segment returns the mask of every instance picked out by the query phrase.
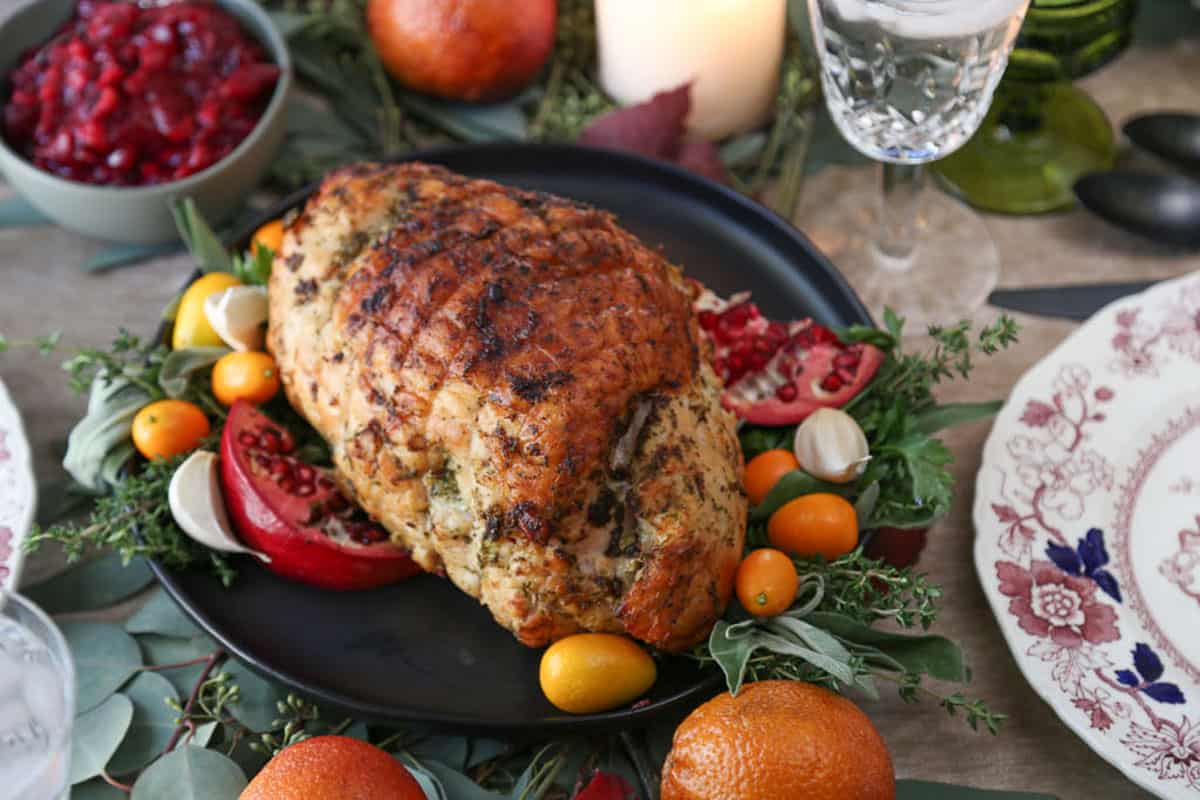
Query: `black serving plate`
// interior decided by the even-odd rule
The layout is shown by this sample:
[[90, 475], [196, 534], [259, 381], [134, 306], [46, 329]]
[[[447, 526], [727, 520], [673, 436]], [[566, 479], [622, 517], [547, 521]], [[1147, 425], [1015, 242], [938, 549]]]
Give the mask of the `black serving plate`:
[[[695, 704], [716, 692], [722, 681], [718, 670], [700, 670], [689, 658], [662, 657], [657, 682], [641, 706], [582, 716], [564, 714], [545, 701], [538, 684], [539, 651], [521, 646], [476, 600], [458, 591], [449, 581], [429, 575], [379, 589], [348, 593], [328, 592], [278, 578], [249, 558], [238, 558], [238, 579], [227, 589], [206, 572], [154, 570], [169, 593], [196, 622], [242, 662], [302, 694], [367, 720], [392, 723], [419, 722], [466, 732], [523, 733], [635, 727], [684, 704]], [[828, 324], [870, 323], [869, 316], [846, 282], [806, 238], [784, 220], [737, 193], [671, 165], [616, 152], [575, 147], [503, 144], [448, 148], [411, 156], [472, 176], [570, 197], [613, 211], [623, 225], [722, 296], [748, 289], [767, 314], [784, 318], [808, 315]], [[291, 196], [248, 225], [230, 244], [243, 249], [256, 226], [302, 203], [312, 188]]]

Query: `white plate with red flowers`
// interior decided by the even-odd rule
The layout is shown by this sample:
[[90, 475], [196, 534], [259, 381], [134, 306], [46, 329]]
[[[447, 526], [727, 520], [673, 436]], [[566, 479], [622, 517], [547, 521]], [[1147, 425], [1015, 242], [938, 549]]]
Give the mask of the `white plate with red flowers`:
[[36, 489], [31, 452], [19, 413], [2, 381], [0, 381], [0, 589], [16, 590], [23, 558], [22, 543], [32, 524], [36, 502]]
[[1195, 800], [1200, 796], [1200, 274], [1193, 274], [1119, 301], [1100, 312], [1022, 378], [998, 417], [985, 448], [974, 507], [976, 568], [999, 624], [1026, 679], [1084, 741], [1136, 783], [1163, 798]]

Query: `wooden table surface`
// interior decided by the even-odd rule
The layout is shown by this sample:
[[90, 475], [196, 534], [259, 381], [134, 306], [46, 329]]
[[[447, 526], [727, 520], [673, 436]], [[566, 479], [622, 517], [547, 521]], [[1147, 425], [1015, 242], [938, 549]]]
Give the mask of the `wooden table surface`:
[[[1066, 800], [1148, 797], [1079, 741], [1025, 683], [991, 615], [973, 568], [971, 509], [974, 479], [988, 425], [981, 423], [953, 431], [947, 438], [955, 455], [959, 494], [952, 513], [933, 530], [921, 565], [946, 591], [938, 631], [964, 642], [975, 674], [972, 691], [1011, 716], [1000, 737], [971, 733], [960, 719], [950, 719], [932, 706], [912, 707], [890, 697], [867, 707], [893, 752], [898, 775], [989, 787], [1046, 791]], [[105, 344], [120, 327], [144, 331], [193, 267], [184, 255], [92, 276], [79, 271], [80, 261], [103, 246], [50, 227], [0, 230], [0, 332], [14, 340], [61, 329], [65, 347]], [[1001, 254], [1004, 286], [1170, 277], [1200, 268], [1200, 257], [1155, 246], [1117, 231], [1080, 212], [1032, 218], [986, 217]], [[1083, 83], [1116, 121], [1143, 110], [1178, 108], [1200, 111], [1200, 41], [1189, 39], [1154, 48], [1137, 47]], [[61, 480], [60, 460], [66, 433], [85, 403], [69, 393], [56, 356], [48, 359], [16, 350], [0, 357], [0, 375], [23, 411], [34, 448], [39, 481]], [[945, 400], [975, 400], [1002, 397], [1029, 366], [1057, 345], [1075, 326], [1066, 322], [1020, 317], [1023, 332], [1019, 346], [983, 366], [968, 385], [955, 386], [942, 394]], [[811, 178], [805, 188], [806, 203], [852, 188], [871, 188], [875, 173], [865, 168], [832, 167]], [[56, 570], [58, 559], [40, 554], [27, 565], [27, 582]], [[16, 5], [14, 0], [0, 0], [0, 18]], [[979, 312], [980, 322], [994, 317], [994, 308]], [[796, 219], [803, 228], [804, 205]]]

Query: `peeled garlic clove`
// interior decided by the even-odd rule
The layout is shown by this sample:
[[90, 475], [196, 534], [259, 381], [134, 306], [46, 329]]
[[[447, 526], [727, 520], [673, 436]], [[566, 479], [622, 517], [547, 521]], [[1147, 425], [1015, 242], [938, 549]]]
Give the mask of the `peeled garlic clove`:
[[238, 351], [248, 351], [261, 350], [265, 340], [265, 326], [268, 316], [268, 294], [266, 288], [261, 286], [234, 286], [208, 297], [204, 304], [205, 315], [212, 328], [228, 346]]
[[246, 547], [237, 539], [230, 526], [221, 493], [217, 471], [218, 456], [212, 452], [197, 450], [179, 466], [172, 477], [168, 490], [169, 507], [177, 524], [192, 539], [208, 548], [224, 552], [253, 554], [265, 562], [271, 561], [269, 556]]
[[802, 469], [815, 477], [834, 483], [847, 483], [853, 481], [863, 473], [870, 458], [868, 442], [862, 429], [850, 415], [840, 409], [822, 408], [812, 414], [797, 428], [794, 441], [794, 453]]

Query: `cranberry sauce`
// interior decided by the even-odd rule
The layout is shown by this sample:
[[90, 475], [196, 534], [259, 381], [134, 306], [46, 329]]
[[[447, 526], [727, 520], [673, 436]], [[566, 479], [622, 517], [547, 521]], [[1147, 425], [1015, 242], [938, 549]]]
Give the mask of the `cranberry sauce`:
[[2, 130], [8, 144], [39, 167], [69, 180], [108, 185], [147, 185], [179, 179], [205, 169], [232, 151], [256, 126], [279, 76], [279, 69], [269, 61], [263, 48], [243, 30], [235, 18], [212, 2], [190, 1], [143, 7], [132, 3], [80, 0], [75, 14], [50, 41], [26, 54], [8, 80], [8, 98], [3, 110]]

